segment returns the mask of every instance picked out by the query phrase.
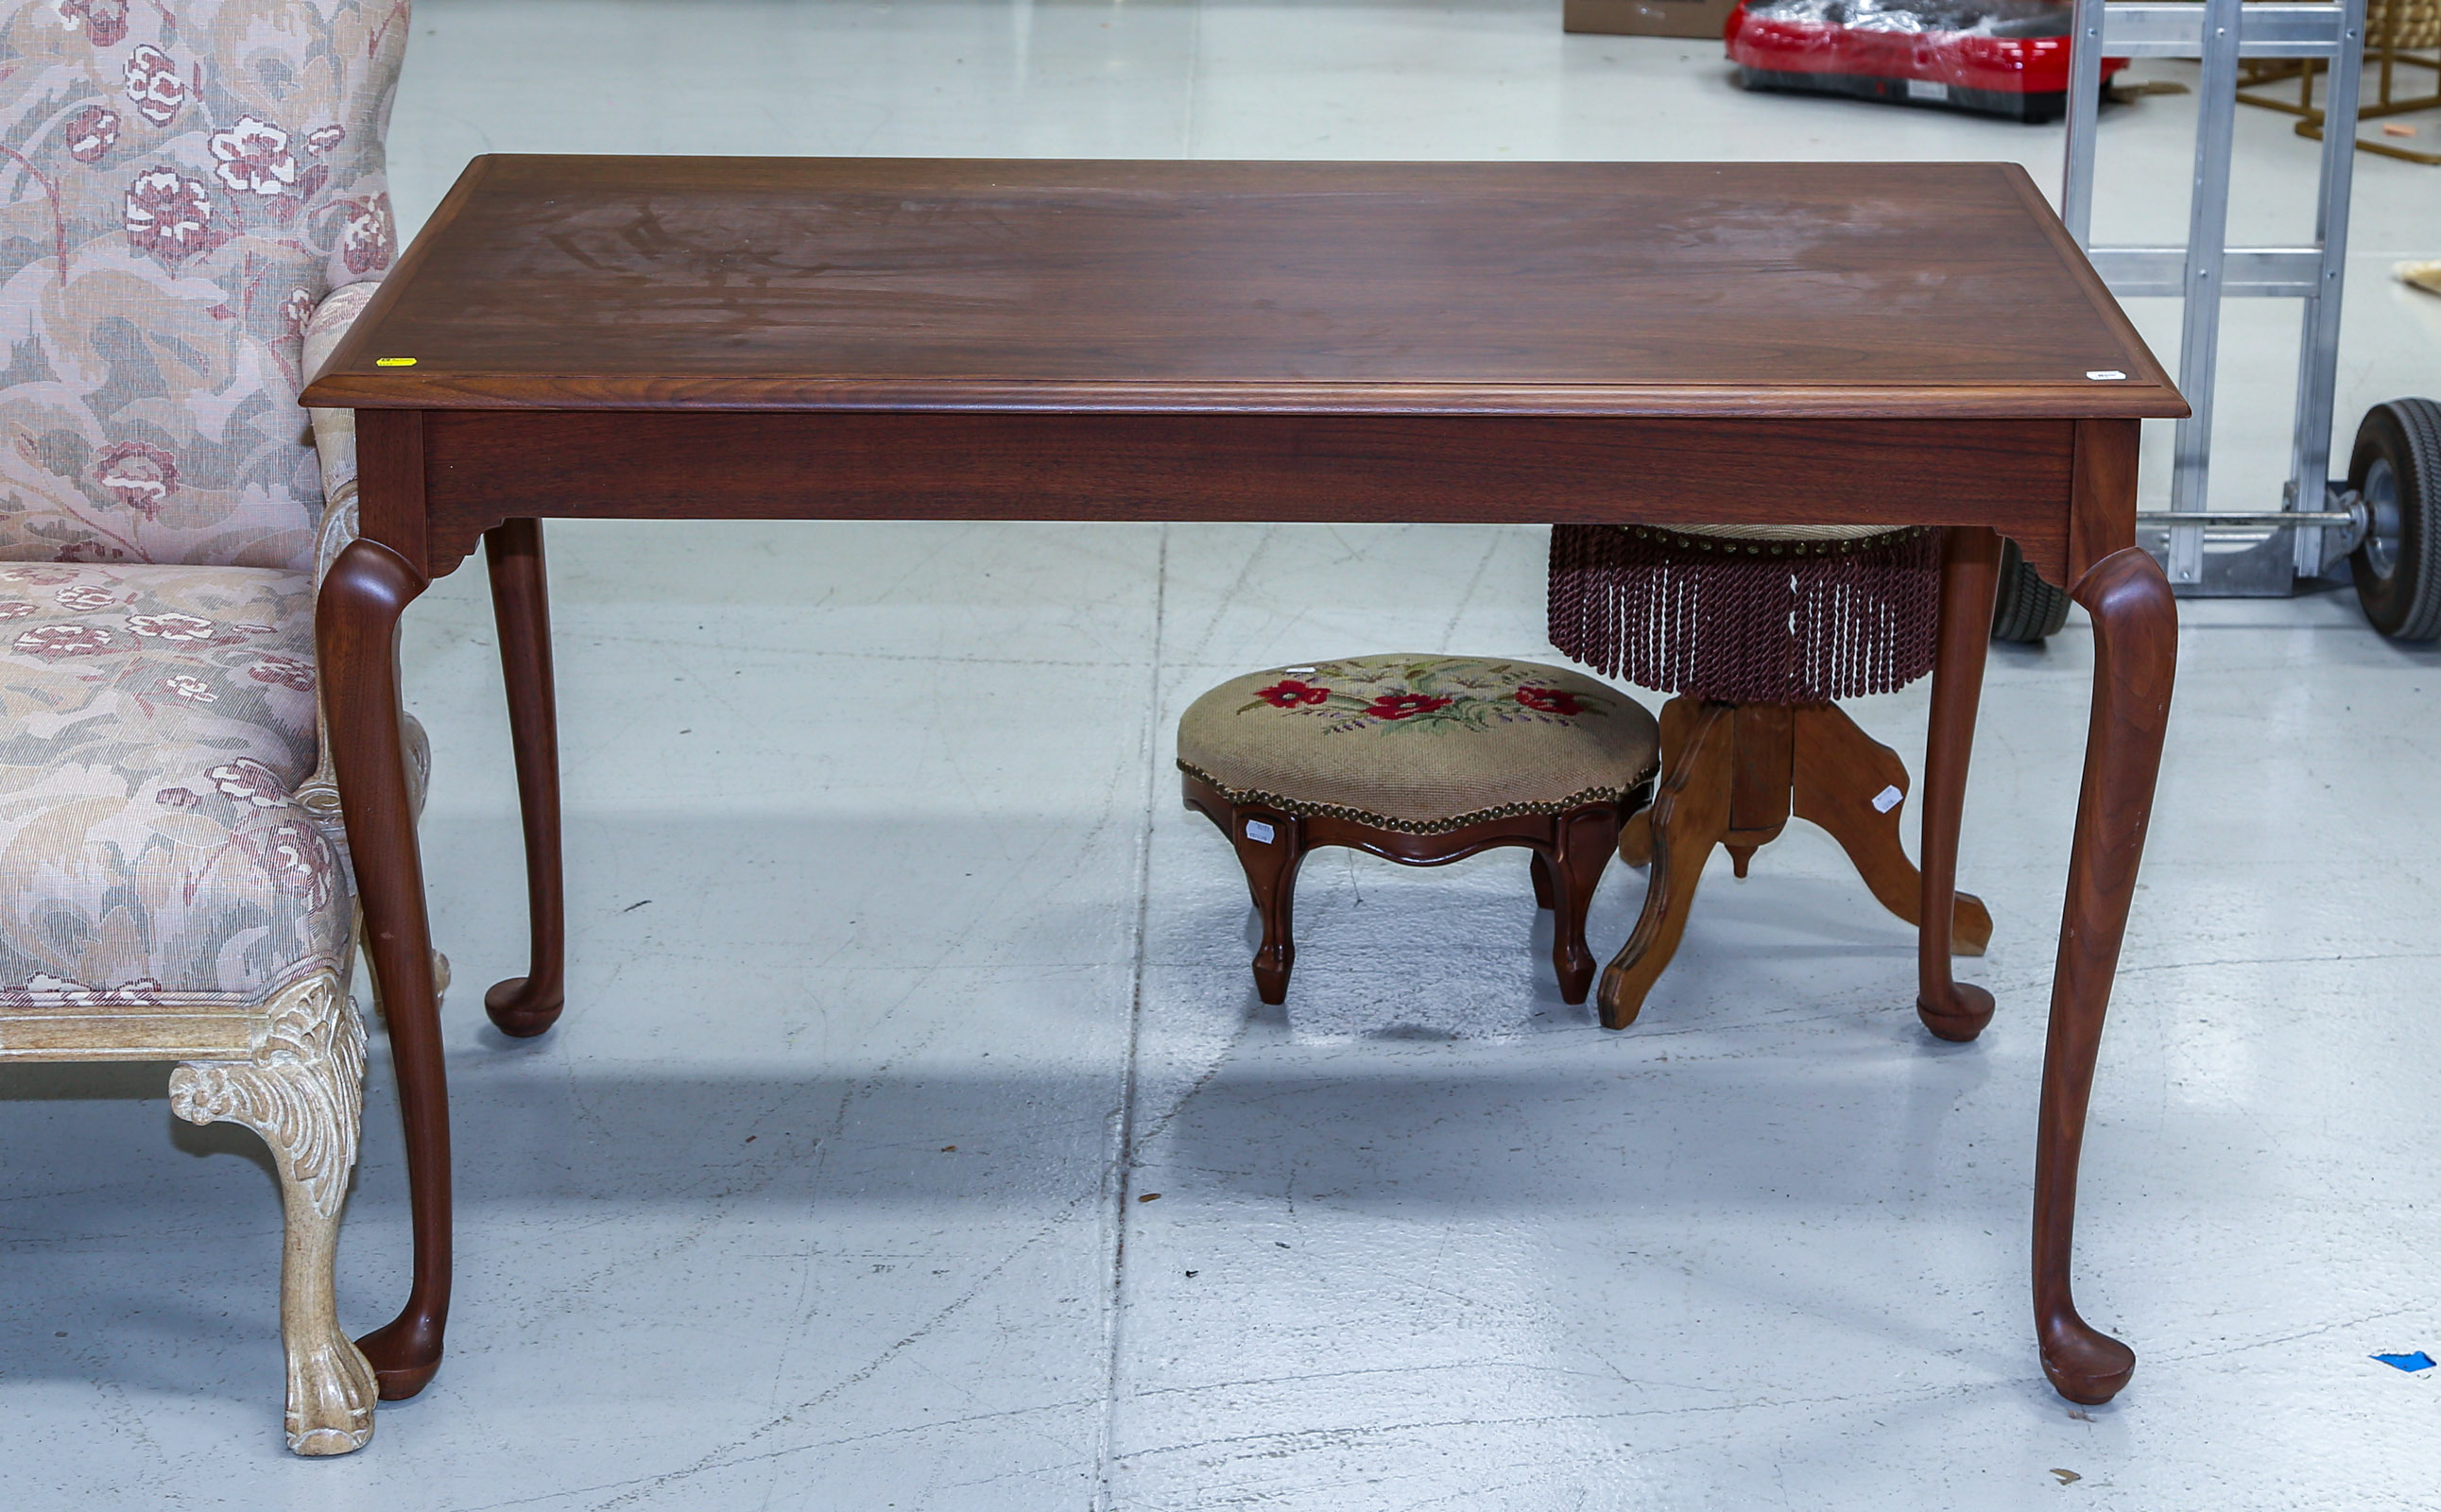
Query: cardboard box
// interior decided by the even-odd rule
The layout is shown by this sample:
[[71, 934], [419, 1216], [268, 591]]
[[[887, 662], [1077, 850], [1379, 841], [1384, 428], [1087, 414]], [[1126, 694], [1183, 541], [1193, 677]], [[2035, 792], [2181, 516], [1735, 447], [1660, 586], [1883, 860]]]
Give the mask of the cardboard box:
[[1644, 35], [1721, 40], [1736, 0], [1564, 0], [1564, 29], [1570, 32]]

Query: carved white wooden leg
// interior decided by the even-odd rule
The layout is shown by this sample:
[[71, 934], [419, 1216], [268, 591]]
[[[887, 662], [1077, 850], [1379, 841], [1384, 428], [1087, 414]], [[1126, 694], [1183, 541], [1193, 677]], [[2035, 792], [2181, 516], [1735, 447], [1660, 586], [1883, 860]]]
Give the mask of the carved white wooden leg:
[[250, 1061], [186, 1063], [173, 1070], [170, 1089], [172, 1110], [191, 1123], [233, 1122], [255, 1130], [272, 1150], [280, 1178], [285, 1216], [280, 1317], [287, 1361], [286, 1432], [290, 1449], [300, 1455], [335, 1455], [360, 1449], [372, 1435], [376, 1383], [371, 1366], [336, 1323], [334, 1267], [340, 1212], [357, 1150], [363, 1100], [366, 1034], [341, 977], [326, 972], [286, 989], [268, 1004], [268, 1027]]

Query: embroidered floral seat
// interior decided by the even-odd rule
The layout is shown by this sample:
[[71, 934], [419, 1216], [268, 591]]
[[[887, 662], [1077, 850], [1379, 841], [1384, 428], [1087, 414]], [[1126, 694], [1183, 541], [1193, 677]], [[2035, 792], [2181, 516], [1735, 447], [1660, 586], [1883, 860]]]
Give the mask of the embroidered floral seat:
[[1202, 695], [1182, 716], [1178, 732], [1178, 765], [1237, 803], [1261, 803], [1290, 814], [1331, 817], [1401, 833], [1430, 834], [1528, 814], [1554, 815], [1590, 803], [1620, 801], [1653, 775], [1658, 747], [1657, 725], [1641, 706], [1604, 684], [1566, 669], [1516, 660], [1383, 655], [1282, 669], [1233, 679]]
[[1658, 761], [1658, 727], [1647, 710], [1616, 690], [1569, 670], [1520, 660], [1382, 654], [1277, 669], [1229, 680], [1198, 698], [1180, 719], [1177, 758], [1189, 805], [1204, 813], [1235, 841], [1266, 929], [1254, 967], [1263, 1001], [1283, 1002], [1293, 954], [1291, 900], [1296, 870], [1308, 851], [1319, 845], [1349, 845], [1412, 864], [1437, 865], [1500, 844], [1530, 849], [1538, 901], [1556, 911], [1554, 958], [1566, 1001], [1582, 1002], [1594, 967], [1582, 937], [1584, 913], [1625, 817], [1640, 809]]
[[335, 1321], [331, 1269], [339, 1209], [357, 1145], [365, 1041], [349, 992], [354, 911], [334, 783], [320, 765], [312, 604], [320, 570], [353, 534], [354, 465], [346, 416], [307, 417], [296, 405], [310, 352], [326, 353], [391, 259], [394, 240], [380, 142], [410, 21], [401, 0], [0, 0], [0, 146], [9, 194], [0, 228], [0, 1059], [175, 1060], [171, 1104], [184, 1118], [245, 1123], [273, 1148], [288, 1214], [281, 1298], [289, 1444], [301, 1454], [346, 1453], [371, 1437], [375, 1380]]

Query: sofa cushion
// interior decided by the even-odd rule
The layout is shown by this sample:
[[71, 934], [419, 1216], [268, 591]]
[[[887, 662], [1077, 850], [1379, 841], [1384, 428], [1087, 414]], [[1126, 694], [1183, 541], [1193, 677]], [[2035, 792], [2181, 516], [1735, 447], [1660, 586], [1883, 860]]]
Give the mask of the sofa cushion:
[[291, 796], [316, 762], [311, 582], [299, 572], [222, 567], [0, 565], [0, 1006], [22, 1008], [251, 1003], [308, 971], [337, 965], [349, 940], [351, 887], [341, 848]]

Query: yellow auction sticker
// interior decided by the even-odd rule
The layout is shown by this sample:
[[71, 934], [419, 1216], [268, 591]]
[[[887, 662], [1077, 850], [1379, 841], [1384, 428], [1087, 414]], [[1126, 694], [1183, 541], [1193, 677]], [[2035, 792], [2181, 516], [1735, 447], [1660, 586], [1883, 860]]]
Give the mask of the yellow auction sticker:
[[413, 357], [381, 357], [375, 359], [376, 366], [388, 368], [394, 367], [411, 367], [416, 365], [417, 359]]

